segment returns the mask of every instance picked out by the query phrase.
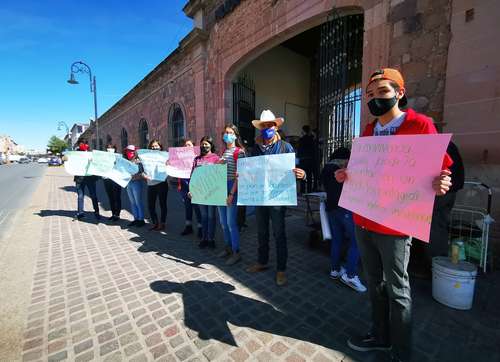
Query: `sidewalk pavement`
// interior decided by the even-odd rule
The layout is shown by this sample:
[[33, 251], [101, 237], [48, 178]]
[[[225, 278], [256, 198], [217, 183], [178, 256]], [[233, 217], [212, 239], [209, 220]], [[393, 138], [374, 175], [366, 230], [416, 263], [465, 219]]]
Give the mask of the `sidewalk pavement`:
[[[104, 221], [97, 225], [91, 212], [82, 222], [74, 220], [76, 201], [72, 180], [62, 169], [49, 169], [45, 177], [47, 196], [36, 217], [42, 218], [41, 237], [31, 240], [33, 249], [37, 251], [33, 272], [20, 360], [29, 361], [123, 361], [213, 361], [382, 361], [387, 357], [383, 354], [362, 354], [350, 350], [345, 343], [350, 334], [368, 332], [370, 313], [367, 295], [357, 293], [345, 286], [328, 278], [329, 264], [327, 256], [306, 246], [308, 231], [302, 217], [290, 215], [287, 220], [289, 242], [288, 287], [276, 287], [274, 281], [274, 251], [271, 247], [271, 270], [251, 276], [243, 269], [256, 260], [256, 234], [254, 217], [250, 217], [241, 239], [243, 262], [229, 268], [215, 255], [223, 245], [219, 237], [216, 251], [198, 249], [196, 239], [179, 237], [183, 224], [183, 210], [178, 193], [170, 189], [167, 233], [149, 232], [147, 228], [127, 229], [125, 220], [115, 224]], [[477, 285], [474, 306], [471, 311], [457, 311], [441, 305], [432, 299], [430, 282], [418, 281], [413, 282], [415, 361], [500, 361], [500, 314], [497, 307], [500, 294], [500, 272], [480, 277]], [[91, 210], [90, 200], [86, 200], [86, 209]], [[130, 214], [124, 212], [122, 216], [130, 219]], [[109, 211], [102, 211], [103, 216], [109, 216]]]

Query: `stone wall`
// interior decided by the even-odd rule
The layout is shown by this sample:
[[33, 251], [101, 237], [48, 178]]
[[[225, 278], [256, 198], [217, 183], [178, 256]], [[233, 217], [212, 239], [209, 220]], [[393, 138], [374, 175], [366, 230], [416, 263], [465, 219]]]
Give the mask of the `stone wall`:
[[433, 118], [438, 129], [442, 129], [444, 96], [448, 50], [451, 37], [450, 23], [451, 11], [451, 0], [391, 0], [388, 21], [392, 26], [392, 35], [390, 47], [389, 66], [401, 69], [406, 83], [406, 88], [409, 99], [409, 106], [420, 112], [425, 113]]

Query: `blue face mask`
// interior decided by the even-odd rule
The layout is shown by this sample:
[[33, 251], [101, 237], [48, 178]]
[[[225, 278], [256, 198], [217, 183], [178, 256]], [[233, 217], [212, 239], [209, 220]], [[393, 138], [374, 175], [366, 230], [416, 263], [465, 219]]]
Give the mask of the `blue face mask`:
[[227, 144], [232, 144], [234, 143], [236, 139], [236, 135], [232, 134], [225, 133], [223, 136], [223, 141]]
[[266, 140], [272, 139], [275, 135], [276, 132], [275, 128], [264, 128], [266, 129], [261, 129], [261, 136]]

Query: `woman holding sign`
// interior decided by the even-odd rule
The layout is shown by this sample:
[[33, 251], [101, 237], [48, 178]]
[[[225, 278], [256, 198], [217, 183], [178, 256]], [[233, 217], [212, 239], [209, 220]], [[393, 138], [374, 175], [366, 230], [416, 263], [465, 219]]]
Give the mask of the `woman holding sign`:
[[226, 148], [221, 157], [221, 162], [227, 164], [227, 188], [228, 192], [227, 201], [227, 206], [218, 206], [220, 223], [223, 231], [226, 248], [218, 255], [221, 257], [229, 257], [226, 262], [226, 265], [232, 265], [241, 260], [239, 249], [239, 231], [237, 219], [238, 215], [237, 198], [237, 181], [236, 177], [237, 167], [237, 160], [241, 157], [245, 157], [245, 152], [241, 145], [239, 134], [237, 127], [231, 123], [225, 126], [223, 133], [223, 140], [226, 145]]
[[[122, 207], [121, 204], [121, 186], [119, 185], [109, 178], [103, 178], [104, 185], [106, 193], [108, 197], [109, 202], [111, 211], [112, 211], [112, 215], [109, 219], [109, 221], [118, 221]], [[116, 146], [112, 144], [108, 144], [106, 147], [107, 152], [114, 153], [116, 152]]]
[[145, 185], [143, 171], [143, 167], [139, 160], [137, 156], [136, 149], [135, 145], [128, 145], [124, 151], [123, 156], [128, 160], [135, 163], [139, 166], [139, 171], [137, 174], [133, 175], [131, 180], [128, 184], [126, 188], [129, 198], [131, 206], [131, 210], [134, 218], [134, 220], [127, 225], [130, 227], [132, 226], [141, 227], [145, 225], [144, 217], [143, 194], [143, 190]]
[[[76, 187], [77, 193], [77, 212], [76, 216], [79, 221], [85, 216], [84, 211], [84, 202], [85, 188], [87, 188], [88, 193], [91, 199], [94, 210], [94, 215], [96, 220], [99, 221], [101, 217], [100, 218], [99, 206], [96, 191], [96, 183], [99, 177], [92, 175], [86, 176], [75, 176], [74, 179]], [[78, 147], [78, 151], [86, 152], [90, 152], [90, 148], [88, 145], [86, 140], [81, 140]]]
[[[189, 190], [189, 178], [178, 178], [178, 184], [177, 189], [181, 194], [182, 199], [185, 207], [185, 227], [181, 234], [183, 236], [188, 235], [193, 233], [193, 210], [195, 214], [198, 224], [198, 238], [202, 239], [203, 236], [202, 233], [201, 214], [198, 205], [192, 204], [191, 200], [188, 196]], [[184, 142], [184, 147], [194, 147], [193, 141], [187, 138]]]
[[[167, 210], [168, 184], [166, 180], [162, 181], [159, 181], [151, 179], [147, 176], [145, 176], [148, 185], [147, 190], [148, 205], [151, 221], [154, 225], [149, 230], [159, 231], [164, 230], [165, 226]], [[164, 149], [158, 140], [153, 140], [148, 144], [148, 149], [157, 151], [161, 151]], [[156, 200], [158, 199], [160, 207], [160, 220], [158, 217], [156, 210]]]
[[[200, 248], [210, 247], [211, 248], [215, 248], [215, 218], [216, 206], [206, 205], [200, 205], [199, 206], [201, 212], [202, 224], [202, 240], [199, 244]], [[200, 142], [200, 152], [201, 154], [194, 159], [192, 172], [198, 166], [218, 163], [220, 159], [218, 155], [214, 153], [215, 149], [214, 143], [212, 137], [208, 136], [204, 136]], [[190, 198], [192, 196], [190, 191], [189, 196]]]

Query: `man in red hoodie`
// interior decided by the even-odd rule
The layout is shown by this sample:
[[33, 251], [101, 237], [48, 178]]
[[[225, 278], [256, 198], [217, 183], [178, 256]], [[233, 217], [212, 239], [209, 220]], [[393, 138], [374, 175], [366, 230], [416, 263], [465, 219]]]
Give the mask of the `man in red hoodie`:
[[[355, 231], [371, 302], [372, 316], [372, 329], [368, 334], [348, 339], [348, 346], [356, 351], [391, 350], [391, 361], [408, 361], [411, 357], [411, 333], [412, 329], [410, 284], [407, 269], [410, 253], [411, 237], [398, 232], [354, 213]], [[402, 135], [415, 134], [433, 134], [438, 133], [431, 119], [410, 109], [404, 112], [400, 108], [407, 104], [403, 76], [396, 69], [384, 68], [373, 73], [366, 88], [366, 97], [369, 109], [375, 120], [367, 125], [362, 136]], [[444, 158], [441, 174], [436, 176], [433, 182], [433, 188], [438, 196], [446, 194], [451, 185], [449, 166], [453, 163], [447, 154]], [[348, 170], [343, 169], [335, 171], [335, 177], [338, 182], [344, 182], [348, 176]]]

